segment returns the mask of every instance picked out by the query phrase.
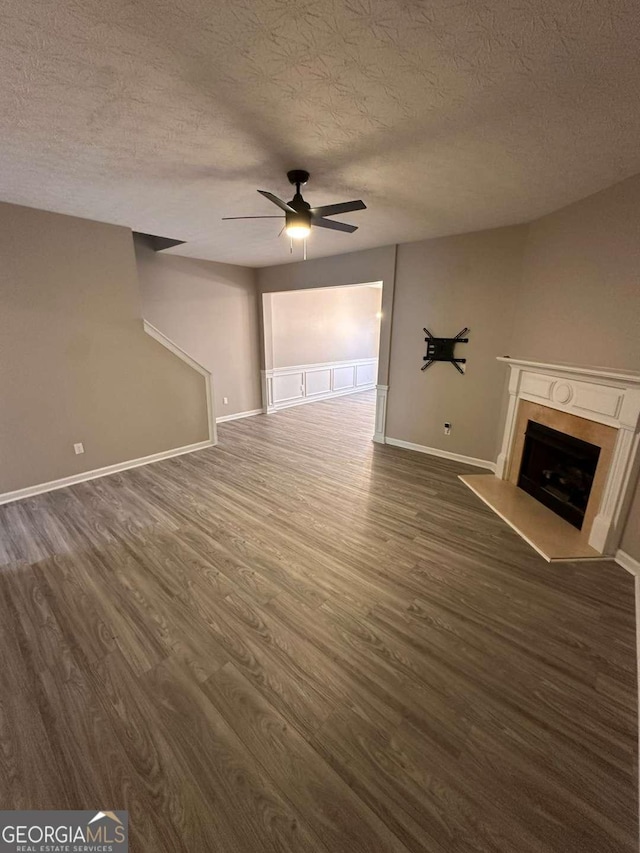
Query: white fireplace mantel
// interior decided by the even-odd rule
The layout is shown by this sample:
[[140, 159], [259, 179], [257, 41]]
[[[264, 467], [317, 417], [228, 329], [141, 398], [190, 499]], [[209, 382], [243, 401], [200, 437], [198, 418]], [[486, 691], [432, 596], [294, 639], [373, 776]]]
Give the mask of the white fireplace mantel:
[[544, 363], [506, 357], [497, 358], [510, 367], [509, 402], [501, 450], [496, 464], [496, 476], [504, 480], [512, 450], [519, 402], [526, 400], [616, 428], [618, 433], [606, 483], [589, 538], [589, 544], [601, 554], [613, 554], [618, 546], [635, 483], [640, 457], [638, 450], [640, 439], [640, 373], [596, 367], [582, 367], [577, 365]]

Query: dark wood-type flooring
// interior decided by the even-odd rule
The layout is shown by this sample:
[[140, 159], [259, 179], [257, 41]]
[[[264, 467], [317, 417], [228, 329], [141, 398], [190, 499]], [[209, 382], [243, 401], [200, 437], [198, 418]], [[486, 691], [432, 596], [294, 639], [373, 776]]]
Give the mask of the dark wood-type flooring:
[[221, 425], [219, 446], [0, 508], [0, 808], [128, 809], [133, 851], [349, 853], [504, 851], [508, 853], [626, 853], [637, 848], [637, 709], [633, 578], [612, 562], [548, 565], [455, 477], [466, 466], [372, 443], [373, 394], [366, 393]]

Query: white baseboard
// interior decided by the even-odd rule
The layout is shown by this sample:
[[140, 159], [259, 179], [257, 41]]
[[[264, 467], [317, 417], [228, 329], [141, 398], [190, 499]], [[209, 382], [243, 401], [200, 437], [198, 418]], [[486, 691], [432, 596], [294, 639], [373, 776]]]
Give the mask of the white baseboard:
[[254, 416], [261, 414], [263, 414], [263, 409], [262, 408], [258, 409], [221, 416], [216, 418], [216, 423], [222, 423]]
[[495, 472], [496, 464], [488, 460], [471, 457], [446, 451], [436, 448], [421, 445], [386, 436], [385, 443], [394, 446], [407, 449], [461, 463], [489, 470]]
[[79, 483], [106, 476], [166, 459], [189, 453], [214, 446], [214, 442], [209, 440], [127, 461], [80, 473], [56, 480], [0, 494], [0, 505], [32, 497]]
[[351, 388], [339, 391], [334, 391], [324, 394], [318, 394], [311, 397], [304, 397], [288, 401], [279, 402], [276, 406], [271, 406], [267, 409], [267, 413], [272, 414], [287, 408], [300, 405], [317, 402], [323, 400], [333, 399], [366, 391], [370, 391], [375, 389], [376, 385], [368, 385], [356, 388]]
[[630, 573], [640, 578], [640, 562], [622, 550], [618, 550], [615, 555], [615, 561]]

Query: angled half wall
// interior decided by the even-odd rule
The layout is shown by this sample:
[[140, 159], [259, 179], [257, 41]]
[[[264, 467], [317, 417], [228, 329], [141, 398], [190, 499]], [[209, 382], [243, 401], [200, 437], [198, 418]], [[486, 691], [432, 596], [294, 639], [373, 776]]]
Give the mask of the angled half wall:
[[253, 269], [157, 252], [148, 238], [136, 234], [135, 247], [143, 314], [148, 322], [210, 373], [215, 394], [215, 410], [218, 421], [229, 420], [261, 411], [258, 304], [255, 282], [256, 275]]

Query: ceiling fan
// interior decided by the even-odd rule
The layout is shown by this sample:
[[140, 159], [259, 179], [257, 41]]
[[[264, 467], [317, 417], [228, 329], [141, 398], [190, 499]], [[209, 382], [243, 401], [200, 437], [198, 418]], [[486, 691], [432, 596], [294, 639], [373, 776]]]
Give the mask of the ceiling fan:
[[268, 199], [283, 211], [284, 215], [262, 216], [223, 217], [224, 220], [284, 218], [285, 222], [283, 230], [291, 239], [305, 239], [309, 236], [312, 227], [320, 227], [343, 232], [352, 233], [357, 230], [357, 226], [325, 218], [333, 215], [366, 209], [364, 202], [359, 200], [321, 206], [313, 208], [303, 198], [300, 192], [300, 187], [306, 184], [310, 177], [309, 172], [302, 170], [292, 170], [287, 173], [288, 181], [297, 188], [295, 194], [291, 202], [286, 202], [266, 190], [258, 190], [259, 193]]

